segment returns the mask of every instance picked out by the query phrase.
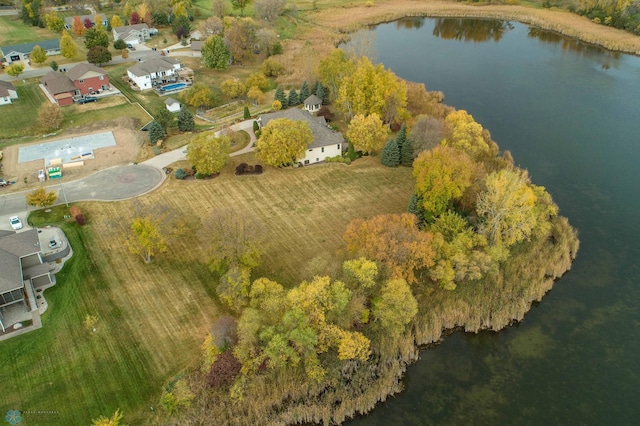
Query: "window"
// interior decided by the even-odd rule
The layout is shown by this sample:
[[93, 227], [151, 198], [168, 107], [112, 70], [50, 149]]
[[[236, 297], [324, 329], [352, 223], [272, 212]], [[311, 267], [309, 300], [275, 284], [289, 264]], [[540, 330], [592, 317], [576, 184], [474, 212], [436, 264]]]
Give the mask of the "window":
[[321, 150], [322, 153], [324, 153], [324, 147], [322, 147]]
[[316, 158], [316, 162], [319, 162], [320, 161], [319, 158]]
[[307, 150], [310, 152], [311, 152], [314, 150], [312, 149]]
[[79, 82], [79, 84], [83, 84], [84, 83], [83, 79], [80, 79]]
[[304, 160], [304, 164], [306, 165], [309, 164], [309, 160]]
[[99, 75], [99, 80], [104, 80], [104, 76], [102, 74], [100, 77]]
[[337, 144], [337, 148], [339, 151], [341, 147], [340, 144]]

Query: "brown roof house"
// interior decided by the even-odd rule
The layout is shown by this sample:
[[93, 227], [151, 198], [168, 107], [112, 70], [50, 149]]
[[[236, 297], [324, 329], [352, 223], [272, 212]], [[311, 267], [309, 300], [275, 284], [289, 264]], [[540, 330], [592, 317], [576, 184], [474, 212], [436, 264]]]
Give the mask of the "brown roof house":
[[13, 99], [17, 99], [18, 95], [16, 90], [12, 83], [0, 80], [0, 105], [11, 104]]
[[76, 87], [71, 79], [66, 74], [59, 72], [51, 71], [41, 78], [41, 85], [55, 102], [56, 102], [61, 106], [69, 105], [73, 104], [73, 97], [80, 94], [80, 90]]
[[74, 97], [87, 95], [97, 93], [95, 92], [111, 89], [108, 74], [101, 68], [88, 63], [80, 63], [65, 73], [51, 71], [44, 76], [41, 80], [42, 87], [52, 99], [61, 106], [69, 105], [74, 102]]
[[294, 121], [303, 121], [307, 123], [314, 136], [314, 140], [308, 145], [304, 158], [298, 159], [299, 164], [307, 165], [322, 162], [327, 158], [342, 155], [342, 149], [344, 145], [344, 139], [341, 133], [334, 130], [328, 126], [324, 117], [316, 117], [312, 115], [307, 111], [296, 108], [292, 108], [284, 110], [260, 115], [257, 121], [260, 127], [264, 127], [272, 120], [282, 118], [287, 118]]

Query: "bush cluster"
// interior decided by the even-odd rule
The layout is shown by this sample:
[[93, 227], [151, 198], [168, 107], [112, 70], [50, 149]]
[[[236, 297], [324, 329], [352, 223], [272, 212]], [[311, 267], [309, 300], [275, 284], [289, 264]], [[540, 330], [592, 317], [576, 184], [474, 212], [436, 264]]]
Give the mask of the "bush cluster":
[[263, 170], [263, 168], [261, 165], [257, 165], [253, 166], [246, 163], [240, 163], [236, 168], [235, 174], [237, 175], [252, 174], [262, 174]]
[[323, 160], [327, 163], [339, 163], [350, 164], [352, 160], [348, 157], [344, 157], [340, 155], [339, 155], [332, 157], [328, 157]]

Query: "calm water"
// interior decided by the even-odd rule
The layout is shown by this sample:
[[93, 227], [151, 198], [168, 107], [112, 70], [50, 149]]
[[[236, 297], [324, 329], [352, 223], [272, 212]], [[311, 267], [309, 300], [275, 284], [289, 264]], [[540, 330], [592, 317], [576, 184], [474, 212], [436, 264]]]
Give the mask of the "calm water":
[[437, 347], [423, 351], [419, 362], [410, 367], [405, 381], [406, 391], [381, 405], [368, 416], [356, 419], [353, 424], [380, 425], [466, 424], [640, 424], [640, 145], [640, 58], [614, 54], [519, 24], [472, 20], [414, 19], [379, 26], [374, 30], [377, 59], [404, 78], [425, 83], [427, 89], [444, 91], [446, 103], [468, 111], [488, 130], [503, 149], [510, 149], [517, 163], [529, 170], [534, 183], [547, 187], [562, 212], [580, 232], [581, 249], [572, 269], [520, 324], [499, 333], [486, 332], [475, 335], [456, 333]]

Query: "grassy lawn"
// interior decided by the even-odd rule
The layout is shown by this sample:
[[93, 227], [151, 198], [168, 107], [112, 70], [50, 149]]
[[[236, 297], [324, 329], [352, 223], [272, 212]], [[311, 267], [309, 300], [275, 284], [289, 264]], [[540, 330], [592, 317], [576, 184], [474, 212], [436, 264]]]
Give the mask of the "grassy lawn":
[[[81, 205], [89, 224], [81, 229], [71, 222], [63, 225], [74, 249], [74, 256], [57, 277], [58, 285], [44, 292], [50, 309], [43, 315], [43, 329], [0, 343], [0, 382], [4, 386], [0, 410], [56, 410], [56, 418], [23, 415], [26, 424], [88, 424], [92, 418], [122, 409], [127, 424], [164, 424], [159, 408], [151, 415], [150, 406], [157, 407], [163, 384], [184, 369], [198, 362], [199, 345], [218, 311], [213, 295], [215, 284], [206, 267], [204, 250], [192, 235], [172, 244], [168, 252], [147, 265], [126, 250], [116, 232], [124, 230], [132, 215], [132, 202], [88, 203]], [[353, 218], [405, 210], [412, 182], [410, 170], [382, 168], [376, 158], [366, 158], [348, 166], [333, 164], [286, 170], [266, 169], [264, 175], [235, 177], [232, 170], [240, 162], [256, 163], [252, 156], [232, 160], [219, 178], [206, 181], [178, 181], [171, 179], [160, 189], [138, 200], [145, 207], [164, 203], [184, 217], [203, 218], [208, 212], [224, 208], [234, 209], [263, 224], [267, 232], [263, 265], [256, 271], [290, 286], [318, 271], [311, 270], [308, 265], [314, 259], [328, 262], [326, 272], [341, 246], [345, 226]], [[82, 323], [87, 315], [97, 315], [96, 332], [87, 329]], [[37, 213], [32, 222], [47, 220], [47, 214]], [[54, 211], [48, 214], [57, 221], [63, 212]]]
[[10, 16], [0, 16], [0, 46], [19, 44], [43, 40], [58, 38], [58, 34], [48, 30], [24, 24], [21, 20], [16, 17]]
[[20, 81], [15, 81], [14, 84], [18, 93], [18, 99], [13, 100], [13, 104], [2, 107], [2, 114], [0, 114], [0, 128], [2, 128], [2, 138], [10, 139], [26, 135], [35, 134], [33, 128], [37, 120], [38, 110], [45, 99], [44, 95], [34, 80], [24, 84]]
[[101, 121], [113, 120], [119, 117], [131, 117], [139, 119], [142, 126], [152, 120], [147, 113], [137, 105], [126, 102], [119, 105], [97, 109], [93, 109], [89, 112], [85, 111], [84, 105], [74, 105], [65, 107], [62, 109], [65, 120], [63, 127], [82, 126]]
[[104, 68], [108, 73], [111, 84], [118, 88], [131, 102], [138, 102], [148, 111], [152, 114], [159, 109], [165, 108], [164, 102], [167, 98], [161, 98], [153, 90], [141, 91], [135, 91], [131, 89], [131, 87], [122, 80], [122, 76], [126, 74], [126, 69], [134, 65], [131, 63], [126, 63], [107, 67]]

